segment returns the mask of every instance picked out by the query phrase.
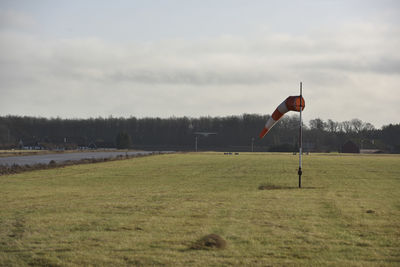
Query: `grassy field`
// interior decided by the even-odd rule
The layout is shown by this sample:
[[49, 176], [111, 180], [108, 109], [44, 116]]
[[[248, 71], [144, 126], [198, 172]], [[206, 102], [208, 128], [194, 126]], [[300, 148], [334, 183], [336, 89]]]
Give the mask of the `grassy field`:
[[[304, 157], [303, 189], [297, 189], [297, 156], [289, 154], [255, 154], [225, 155], [221, 153], [191, 153], [164, 155], [30, 172], [0, 177], [0, 265], [9, 266], [33, 265], [38, 266], [164, 265], [173, 266], [275, 265], [400, 266], [400, 157], [385, 155], [332, 155], [312, 154]], [[226, 240], [226, 249], [191, 249], [195, 241], [212, 232]], [[259, 190], [261, 184], [268, 190]]]

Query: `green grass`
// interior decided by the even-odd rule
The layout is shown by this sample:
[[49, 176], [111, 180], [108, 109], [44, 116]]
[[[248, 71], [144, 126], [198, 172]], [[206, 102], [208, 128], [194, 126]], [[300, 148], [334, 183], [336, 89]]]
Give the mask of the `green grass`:
[[[384, 155], [304, 155], [303, 189], [297, 189], [297, 156], [286, 154], [255, 154], [225, 155], [220, 152], [164, 155], [30, 172], [0, 177], [0, 265], [9, 266], [33, 265], [37, 266], [144, 265], [193, 266], [218, 265], [327, 265], [346, 266], [385, 265], [400, 266], [400, 157]], [[227, 248], [219, 250], [191, 250], [192, 243], [212, 232], [226, 239]], [[277, 189], [259, 190], [259, 185], [266, 185]]]

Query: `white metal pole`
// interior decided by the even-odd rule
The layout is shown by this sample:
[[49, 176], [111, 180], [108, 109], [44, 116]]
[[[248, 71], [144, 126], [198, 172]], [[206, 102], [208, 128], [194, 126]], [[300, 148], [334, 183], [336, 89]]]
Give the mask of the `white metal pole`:
[[302, 103], [302, 82], [300, 82], [300, 119], [299, 136], [299, 168], [298, 172], [299, 178], [299, 188], [301, 188], [301, 184], [302, 166], [302, 108], [303, 110]]

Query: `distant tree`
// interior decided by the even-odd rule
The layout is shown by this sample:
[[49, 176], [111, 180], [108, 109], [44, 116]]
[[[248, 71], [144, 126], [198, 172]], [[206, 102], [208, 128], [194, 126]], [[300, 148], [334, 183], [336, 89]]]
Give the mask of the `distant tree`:
[[383, 126], [382, 129], [382, 140], [385, 144], [389, 145], [390, 150], [395, 153], [400, 153], [400, 124], [388, 124], [390, 125]]
[[375, 129], [374, 125], [373, 125], [370, 123], [366, 123], [363, 125], [363, 129], [361, 130], [369, 132], [370, 131], [374, 131]]
[[351, 123], [352, 127], [353, 130], [357, 133], [359, 133], [362, 129], [364, 125], [365, 124], [361, 121], [363, 120], [357, 119], [352, 119], [350, 123]]
[[130, 148], [131, 144], [131, 139], [129, 135], [125, 132], [120, 132], [117, 134], [116, 141], [116, 147], [119, 149], [126, 149]]
[[310, 123], [310, 128], [311, 130], [315, 129], [320, 130], [324, 130], [325, 126], [325, 123], [319, 118], [315, 118], [317, 119], [310, 120], [309, 125]]
[[328, 119], [327, 124], [327, 128], [329, 132], [334, 133], [338, 131], [338, 122], [336, 122], [330, 119]]
[[269, 152], [294, 152], [298, 150], [298, 147], [295, 145], [284, 143], [283, 144], [275, 145], [274, 145], [269, 148]]
[[[298, 115], [285, 116], [275, 125], [266, 138], [259, 140], [258, 135], [270, 115], [244, 114], [240, 116], [210, 117], [211, 116], [196, 118], [185, 117], [157, 118], [114, 118], [116, 117], [81, 119], [41, 118], [23, 116], [0, 116], [0, 148], [17, 148], [19, 139], [26, 145], [38, 142], [49, 148], [66, 147], [86, 147], [91, 143], [99, 147], [112, 147], [127, 148], [133, 145], [139, 147], [152, 147], [156, 149], [166, 149], [172, 147], [177, 150], [193, 149], [195, 140], [194, 132], [214, 132], [218, 134], [199, 140], [202, 146], [211, 149], [231, 149], [231, 147], [240, 147], [244, 149], [250, 149], [250, 144], [254, 142], [256, 149], [269, 149], [279, 151], [290, 150], [290, 146], [296, 148], [298, 141], [298, 129], [299, 119]], [[310, 121], [310, 127], [303, 126], [303, 141], [312, 151], [331, 151], [338, 150], [346, 141], [351, 140], [358, 144], [363, 143], [364, 146], [394, 152], [400, 151], [399, 131], [400, 125], [391, 125], [385, 126], [381, 129], [375, 129], [372, 124], [355, 119], [338, 123], [331, 120], [323, 121], [320, 117]]]
[[304, 141], [313, 143], [314, 146], [316, 150], [320, 151], [324, 150], [324, 141], [326, 133], [324, 130], [326, 125], [323, 120], [319, 119], [321, 118], [315, 118], [317, 119], [310, 120], [309, 123], [310, 127], [310, 131], [305, 131], [304, 134]]
[[340, 123], [341, 127], [345, 133], [350, 133], [354, 130], [353, 129], [352, 125], [350, 121], [344, 121]]

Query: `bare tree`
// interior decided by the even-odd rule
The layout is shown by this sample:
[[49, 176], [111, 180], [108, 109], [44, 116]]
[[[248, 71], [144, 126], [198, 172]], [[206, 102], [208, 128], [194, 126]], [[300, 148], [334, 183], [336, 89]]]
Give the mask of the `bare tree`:
[[350, 121], [344, 121], [340, 123], [344, 132], [347, 133], [349, 133], [353, 131], [352, 125]]
[[320, 118], [315, 118], [317, 119], [310, 120], [309, 125], [310, 123], [310, 129], [324, 130], [324, 129], [326, 125]]
[[351, 123], [353, 130], [357, 133], [358, 133], [362, 130], [363, 126], [363, 124], [362, 120], [358, 119], [352, 119], [350, 123]]
[[365, 123], [363, 126], [362, 131], [371, 131], [375, 130], [374, 124], [373, 126], [371, 123]]
[[328, 119], [327, 124], [327, 128], [329, 132], [334, 133], [338, 131], [338, 127], [339, 123], [334, 121], [330, 119]]

